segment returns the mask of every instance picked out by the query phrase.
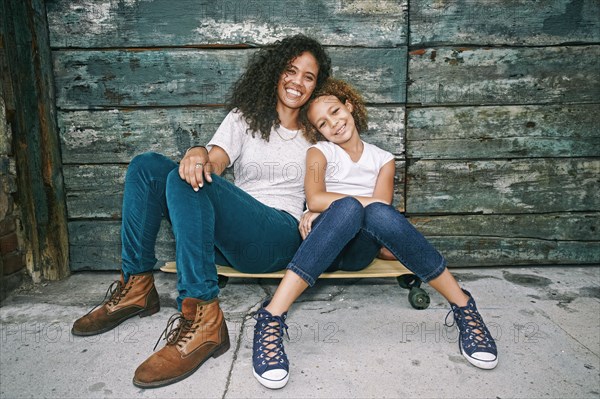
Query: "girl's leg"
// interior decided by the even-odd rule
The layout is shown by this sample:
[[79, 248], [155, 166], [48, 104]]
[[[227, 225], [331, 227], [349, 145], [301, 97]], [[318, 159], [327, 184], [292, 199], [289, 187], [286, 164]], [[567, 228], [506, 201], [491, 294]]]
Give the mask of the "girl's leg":
[[311, 233], [302, 244], [289, 264], [285, 275], [270, 302], [265, 302], [255, 315], [256, 321], [253, 345], [253, 372], [258, 381], [266, 387], [273, 389], [282, 387], [287, 383], [289, 376], [289, 363], [283, 347], [283, 331], [287, 329], [285, 322], [287, 315], [287, 311], [293, 303], [309, 285], [313, 285], [318, 276], [330, 266], [336, 256], [357, 233], [361, 228], [363, 217], [363, 207], [357, 200], [351, 197], [346, 197], [335, 202], [315, 220]]
[[462, 290], [445, 265], [445, 260], [425, 238], [422, 234], [415, 229], [402, 214], [389, 205], [375, 203], [368, 205], [365, 209], [365, 220], [363, 229], [382, 245], [389, 249], [397, 259], [424, 281], [428, 283], [445, 297], [450, 303], [455, 322], [459, 330], [459, 347], [461, 352], [468, 361], [477, 367], [488, 369], [496, 367], [497, 363], [497, 351], [495, 342], [478, 311], [474, 300], [468, 291]]
[[462, 306], [466, 305], [468, 298], [463, 292], [454, 278], [446, 268], [446, 261], [442, 256], [410, 222], [399, 212], [391, 206], [381, 203], [372, 203], [365, 208], [365, 218], [363, 230], [375, 240], [390, 250], [396, 258], [423, 281], [428, 283], [439, 292], [450, 302]]
[[213, 182], [205, 184], [197, 193], [179, 175], [175, 169], [168, 177], [166, 194], [170, 217], [176, 241], [176, 257], [178, 272], [179, 306], [185, 297], [209, 300], [215, 298], [219, 292], [217, 275], [215, 265], [215, 247], [230, 265], [240, 271], [260, 273], [283, 269], [290, 260], [301, 242], [296, 219], [284, 212], [267, 206], [219, 176], [213, 174]]
[[331, 265], [342, 250], [359, 231], [363, 221], [363, 207], [357, 200], [351, 197], [346, 197], [332, 203], [330, 207], [315, 220], [311, 232], [301, 245], [289, 264], [285, 275], [266, 309], [273, 315], [282, 315], [308, 286], [312, 286], [320, 275]]

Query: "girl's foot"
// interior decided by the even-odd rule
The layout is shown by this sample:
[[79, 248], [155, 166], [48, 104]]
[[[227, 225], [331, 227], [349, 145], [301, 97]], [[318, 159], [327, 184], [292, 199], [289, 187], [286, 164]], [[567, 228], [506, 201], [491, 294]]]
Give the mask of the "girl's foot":
[[254, 316], [256, 323], [254, 332], [253, 353], [253, 372], [256, 379], [264, 386], [271, 389], [278, 389], [283, 387], [287, 384], [289, 377], [289, 363], [283, 347], [283, 337], [284, 329], [287, 335], [287, 325], [284, 323], [288, 313], [284, 313], [280, 316], [274, 316], [264, 308], [269, 304], [267, 300]]
[[[492, 369], [496, 367], [498, 362], [496, 344], [477, 309], [474, 299], [469, 292], [463, 289], [463, 291], [469, 298], [466, 306], [460, 307], [450, 302], [451, 310], [446, 317], [445, 325], [449, 327], [455, 324], [459, 331], [459, 348], [464, 357], [472, 364], [477, 367], [484, 369]], [[447, 319], [452, 312], [456, 323], [448, 324]]]

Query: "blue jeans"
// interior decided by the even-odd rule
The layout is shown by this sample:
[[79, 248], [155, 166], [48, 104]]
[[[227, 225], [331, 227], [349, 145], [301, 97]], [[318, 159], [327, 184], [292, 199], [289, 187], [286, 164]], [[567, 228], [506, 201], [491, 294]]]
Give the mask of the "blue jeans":
[[178, 306], [186, 296], [208, 301], [219, 294], [217, 274], [215, 264], [229, 265], [242, 272], [255, 273], [264, 273], [283, 269], [289, 263], [302, 240], [298, 230], [298, 221], [288, 213], [265, 205], [221, 177], [213, 174], [211, 183], [207, 183], [197, 192], [185, 181], [179, 177], [177, 164], [163, 155], [150, 152], [134, 157], [127, 171], [123, 203], [122, 237], [122, 268], [125, 278], [152, 270], [156, 263], [155, 244], [163, 215], [171, 222], [176, 243], [176, 258], [178, 274]]
[[353, 197], [345, 197], [332, 203], [314, 222], [310, 233], [298, 250], [288, 267], [312, 286], [321, 273], [338, 269], [352, 271], [364, 269], [376, 256], [380, 248], [384, 246], [390, 250], [396, 258], [423, 281], [427, 282], [438, 276], [445, 270], [446, 262], [440, 253], [410, 223], [403, 215], [391, 206], [381, 203], [373, 203], [365, 207]]

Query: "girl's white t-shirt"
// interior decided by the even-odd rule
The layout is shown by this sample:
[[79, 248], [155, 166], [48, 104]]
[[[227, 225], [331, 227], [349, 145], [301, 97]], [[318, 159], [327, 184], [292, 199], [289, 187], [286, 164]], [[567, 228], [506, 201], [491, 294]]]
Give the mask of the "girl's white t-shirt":
[[302, 214], [305, 202], [304, 185], [304, 178], [306, 167], [306, 152], [310, 144], [305, 138], [301, 131], [287, 129], [281, 126], [273, 128], [268, 142], [263, 139], [258, 131], [253, 138], [242, 113], [232, 109], [223, 121], [206, 147], [210, 150], [215, 145], [221, 147], [228, 155], [230, 162], [229, 167], [233, 165], [234, 173], [234, 184], [265, 205], [288, 212], [298, 220]]
[[[373, 195], [378, 175], [380, 170], [385, 164], [394, 159], [393, 154], [363, 141], [364, 147], [363, 152], [360, 158], [357, 162], [352, 161], [349, 155], [339, 146], [333, 143], [325, 141], [321, 141], [311, 146], [320, 150], [326, 158], [327, 164], [325, 179], [326, 191], [355, 196], [365, 196], [369, 197]], [[316, 168], [320, 165], [308, 165], [309, 169], [306, 173], [316, 173]]]

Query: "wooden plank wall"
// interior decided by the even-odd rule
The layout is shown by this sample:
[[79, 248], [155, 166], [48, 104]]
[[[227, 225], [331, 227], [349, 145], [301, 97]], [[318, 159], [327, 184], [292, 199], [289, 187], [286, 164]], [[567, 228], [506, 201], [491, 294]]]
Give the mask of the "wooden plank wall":
[[65, 198], [58, 129], [56, 123], [53, 73], [45, 6], [43, 0], [6, 0], [0, 3], [0, 45], [1, 53], [0, 70], [6, 108], [6, 119], [14, 135], [11, 143], [7, 145], [15, 159], [16, 179], [16, 189], [14, 193], [20, 248], [29, 274], [36, 283], [41, 279], [58, 280], [69, 275], [67, 212]]
[[[47, 0], [68, 208], [72, 270], [119, 268], [119, 226], [123, 179], [127, 164], [134, 155], [147, 151], [159, 151], [177, 160], [190, 143], [207, 141], [224, 116], [223, 98], [256, 47], [295, 33], [309, 34], [328, 46], [336, 75], [355, 83], [370, 104], [371, 128], [364, 138], [396, 154], [398, 172], [396, 204], [447, 256], [452, 266], [590, 264], [600, 261], [598, 178], [600, 174], [600, 77], [600, 4], [595, 0], [478, 0], [414, 1], [402, 0], [244, 1], [148, 0]], [[160, 232], [157, 253], [160, 260], [174, 258], [172, 236], [166, 222]]]

